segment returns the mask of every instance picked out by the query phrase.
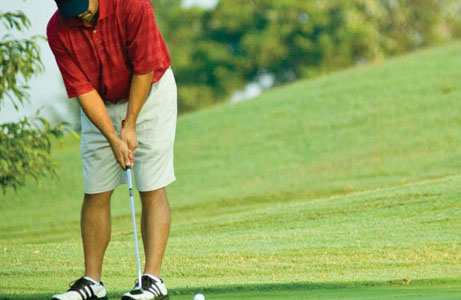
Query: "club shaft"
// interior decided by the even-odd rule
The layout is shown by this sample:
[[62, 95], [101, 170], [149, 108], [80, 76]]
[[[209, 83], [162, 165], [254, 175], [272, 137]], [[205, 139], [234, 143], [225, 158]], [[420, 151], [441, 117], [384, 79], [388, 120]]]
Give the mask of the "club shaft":
[[142, 284], [141, 279], [141, 268], [139, 250], [138, 243], [137, 230], [135, 212], [132, 181], [131, 174], [131, 168], [127, 167], [126, 171], [127, 175], [129, 191], [130, 199], [131, 213], [133, 229], [134, 236], [134, 240], [136, 256], [137, 263], [138, 277], [138, 286], [140, 289]]

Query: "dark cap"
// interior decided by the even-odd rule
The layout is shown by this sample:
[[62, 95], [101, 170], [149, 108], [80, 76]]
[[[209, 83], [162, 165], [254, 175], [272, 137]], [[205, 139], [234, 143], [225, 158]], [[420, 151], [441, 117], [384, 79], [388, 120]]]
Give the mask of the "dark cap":
[[89, 6], [89, 0], [55, 0], [57, 4], [59, 10], [61, 14], [64, 19], [68, 19], [76, 16], [83, 13], [88, 10]]

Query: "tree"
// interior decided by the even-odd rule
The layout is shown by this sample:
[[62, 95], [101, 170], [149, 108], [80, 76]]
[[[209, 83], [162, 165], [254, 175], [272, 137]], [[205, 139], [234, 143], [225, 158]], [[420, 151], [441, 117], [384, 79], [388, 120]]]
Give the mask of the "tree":
[[276, 85], [297, 79], [317, 76], [358, 64], [377, 61], [389, 56], [401, 54], [421, 47], [432, 46], [461, 35], [461, 25], [459, 0], [286, 0], [220, 0], [215, 8], [206, 10], [196, 8], [184, 9], [179, 0], [160, 0], [153, 3], [159, 9], [158, 20], [172, 55], [172, 62], [179, 89], [179, 112], [185, 112], [226, 100], [232, 93], [251, 82], [257, 82], [259, 78], [270, 75]]
[[[59, 137], [64, 133], [66, 124], [63, 123], [53, 126], [43, 118], [39, 117], [39, 111], [34, 116], [15, 122], [0, 124], [0, 186], [5, 194], [7, 188], [16, 188], [25, 184], [27, 178], [34, 178], [38, 183], [43, 176], [55, 174], [55, 164], [51, 159], [50, 154], [52, 137]], [[23, 104], [31, 102], [27, 83], [30, 78], [43, 70], [43, 65], [40, 58], [40, 49], [37, 41], [43, 37], [35, 36], [29, 39], [17, 40], [10, 34], [5, 34], [0, 41], [0, 110], [7, 98], [18, 111]], [[22, 32], [30, 27], [30, 21], [23, 12], [0, 12], [0, 22], [8, 31], [15, 30]]]

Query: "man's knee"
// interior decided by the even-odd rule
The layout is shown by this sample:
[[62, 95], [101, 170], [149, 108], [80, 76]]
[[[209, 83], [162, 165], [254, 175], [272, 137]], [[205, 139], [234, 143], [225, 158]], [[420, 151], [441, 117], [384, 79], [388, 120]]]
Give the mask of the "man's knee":
[[168, 204], [165, 188], [161, 188], [156, 190], [151, 191], [141, 192], [139, 193], [143, 204], [143, 206], [149, 205], [153, 205], [155, 206]]
[[85, 194], [84, 197], [84, 201], [83, 205], [86, 206], [98, 207], [102, 208], [106, 208], [110, 206], [110, 201], [113, 190], [112, 191], [102, 192], [104, 193], [90, 194]]

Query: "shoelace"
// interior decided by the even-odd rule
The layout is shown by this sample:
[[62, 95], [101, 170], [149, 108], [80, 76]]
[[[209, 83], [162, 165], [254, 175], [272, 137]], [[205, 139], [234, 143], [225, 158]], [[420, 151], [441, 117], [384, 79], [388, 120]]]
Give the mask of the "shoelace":
[[69, 284], [70, 289], [68, 290], [80, 289], [84, 287], [89, 284], [89, 281], [82, 277], [74, 281]]

